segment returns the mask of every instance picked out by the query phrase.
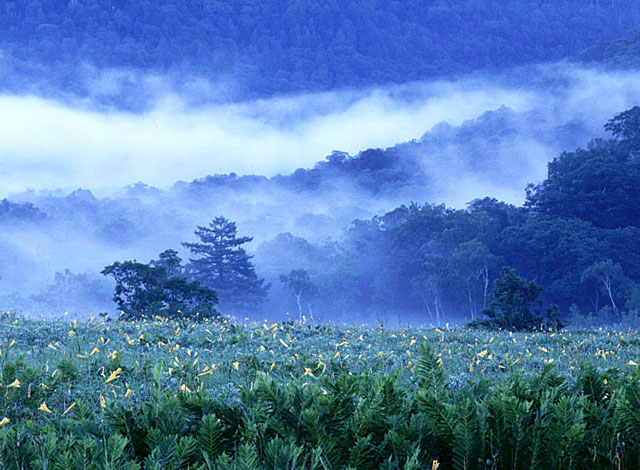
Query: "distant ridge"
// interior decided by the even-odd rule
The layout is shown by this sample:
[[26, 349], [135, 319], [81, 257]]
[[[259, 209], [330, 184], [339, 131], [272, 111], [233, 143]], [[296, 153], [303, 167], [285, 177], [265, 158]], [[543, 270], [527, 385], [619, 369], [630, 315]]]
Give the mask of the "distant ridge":
[[640, 27], [630, 35], [620, 39], [609, 41], [602, 41], [586, 49], [577, 56], [577, 61], [591, 64], [595, 63], [617, 68], [640, 68]]

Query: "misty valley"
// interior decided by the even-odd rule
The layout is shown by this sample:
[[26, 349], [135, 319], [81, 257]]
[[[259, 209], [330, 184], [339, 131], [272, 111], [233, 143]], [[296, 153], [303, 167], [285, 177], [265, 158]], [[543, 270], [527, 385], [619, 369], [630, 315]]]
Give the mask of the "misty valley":
[[[552, 304], [559, 308], [563, 323], [584, 327], [620, 323], [635, 324], [640, 299], [637, 201], [639, 110], [635, 107], [611, 117], [584, 147], [558, 154], [548, 165], [548, 177], [526, 187], [524, 204], [511, 204], [490, 196], [476, 197], [460, 209], [418, 200], [458, 192], [466, 197], [504, 181], [526, 178], [530, 161], [526, 151], [510, 153], [535, 139], [551, 151], [584, 142], [590, 125], [576, 120], [557, 126], [539, 112], [518, 113], [503, 107], [455, 127], [442, 123], [416, 140], [384, 149], [368, 149], [352, 155], [337, 150], [311, 168], [273, 177], [226, 174], [209, 176], [162, 189], [139, 183], [100, 198], [87, 189], [64, 191], [27, 190], [2, 201], [5, 248], [1, 280], [5, 293], [0, 299], [3, 309], [33, 316], [88, 318], [100, 314], [117, 318], [124, 309], [126, 315], [153, 317], [155, 309], [188, 310], [185, 304], [150, 295], [153, 274], [138, 270], [145, 266], [165, 269], [167, 278], [177, 277], [216, 291], [218, 300], [207, 307], [238, 319], [301, 319], [303, 315], [324, 321], [407, 324], [462, 324], [478, 318], [489, 307], [493, 286], [505, 265], [541, 287], [539, 315]], [[113, 262], [132, 262], [129, 272], [103, 272]], [[131, 296], [137, 291], [149, 291], [143, 307], [133, 308]], [[171, 267], [154, 258], [172, 252]]]
[[344, 0], [156, 0], [0, 0], [0, 417], [0, 470], [628, 470], [640, 468], [640, 9], [637, 0], [514, 0], [507, 2], [457, 0], [348, 2]]

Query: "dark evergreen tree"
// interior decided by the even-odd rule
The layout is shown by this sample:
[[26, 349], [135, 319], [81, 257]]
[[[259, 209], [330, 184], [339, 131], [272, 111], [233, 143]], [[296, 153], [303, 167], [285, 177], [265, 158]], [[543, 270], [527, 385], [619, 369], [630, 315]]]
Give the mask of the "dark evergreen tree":
[[238, 237], [236, 224], [221, 216], [213, 219], [207, 227], [200, 226], [194, 231], [200, 242], [182, 244], [194, 255], [187, 267], [187, 271], [190, 277], [199, 281], [204, 285], [213, 289], [218, 293], [222, 310], [229, 313], [250, 313], [264, 301], [270, 285], [265, 285], [264, 279], [259, 279], [255, 271], [251, 258], [241, 246], [254, 238], [250, 237]]
[[179, 256], [177, 251], [172, 249], [168, 249], [159, 254], [159, 260], [153, 260], [150, 264], [153, 266], [163, 267], [165, 269], [168, 276], [172, 276], [181, 275], [183, 272], [182, 260]]

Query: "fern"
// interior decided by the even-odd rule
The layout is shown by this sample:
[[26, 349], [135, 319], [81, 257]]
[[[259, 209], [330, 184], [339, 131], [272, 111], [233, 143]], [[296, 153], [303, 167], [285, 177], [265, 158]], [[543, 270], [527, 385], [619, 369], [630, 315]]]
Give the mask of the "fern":
[[626, 448], [625, 457], [629, 462], [631, 468], [636, 467], [640, 467], [640, 385], [636, 380], [627, 386], [617, 400], [618, 406], [617, 405], [615, 416], [617, 423], [616, 429], [623, 442], [627, 443]]
[[415, 368], [415, 375], [418, 380], [418, 383], [420, 387], [432, 390], [439, 390], [443, 388], [445, 381], [445, 377], [443, 369], [439, 365], [434, 352], [429, 342], [425, 341], [420, 344], [420, 357], [416, 363]]
[[380, 467], [380, 457], [377, 448], [372, 444], [370, 435], [367, 437], [358, 437], [352, 447], [350, 458], [350, 466], [361, 470], [374, 470]]
[[303, 448], [298, 446], [291, 442], [287, 443], [282, 439], [277, 436], [275, 438], [269, 441], [264, 450], [264, 468], [267, 470], [292, 470], [296, 469], [303, 453]]
[[210, 470], [229, 470], [233, 469], [233, 460], [227, 453], [223, 453], [215, 459], [215, 462], [211, 461], [206, 467]]
[[196, 459], [196, 452], [198, 448], [198, 442], [195, 438], [188, 436], [183, 437], [176, 443], [172, 463], [173, 467], [177, 469], [185, 468], [189, 465], [195, 463]]
[[[60, 453], [57, 457], [53, 466], [53, 470], [70, 470], [74, 468], [73, 465], [74, 462], [72, 453], [69, 449], [65, 451]], [[2, 468], [8, 468], [3, 466]]]
[[124, 465], [127, 459], [127, 454], [126, 450], [128, 445], [128, 440], [124, 437], [116, 434], [108, 438], [106, 442], [105, 457], [106, 469], [117, 469]]
[[86, 437], [76, 443], [72, 452], [72, 465], [70, 468], [74, 469], [93, 470], [101, 470], [101, 465], [98, 460], [102, 454], [99, 451], [98, 443], [94, 439]]
[[256, 449], [251, 445], [247, 443], [243, 443], [238, 449], [236, 454], [234, 466], [234, 470], [261, 470], [258, 460]]
[[202, 454], [206, 456], [209, 461], [214, 461], [217, 457], [223, 453], [225, 449], [223, 437], [223, 428], [220, 420], [212, 415], [207, 415], [202, 418], [202, 423], [198, 433], [198, 443]]
[[481, 460], [480, 447], [481, 440], [478, 432], [480, 424], [476, 414], [476, 408], [470, 400], [466, 399], [456, 407], [455, 412], [458, 418], [454, 426], [453, 433], [454, 438], [453, 453], [453, 469], [465, 470], [478, 468]]

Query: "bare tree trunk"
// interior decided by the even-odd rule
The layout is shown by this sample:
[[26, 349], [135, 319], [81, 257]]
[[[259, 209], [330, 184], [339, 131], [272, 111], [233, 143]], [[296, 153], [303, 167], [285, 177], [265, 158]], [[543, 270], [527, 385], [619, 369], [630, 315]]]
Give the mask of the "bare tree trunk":
[[309, 314], [310, 316], [310, 320], [313, 320], [313, 314], [310, 302], [308, 305]]
[[302, 293], [301, 292], [295, 294], [297, 304], [299, 311], [299, 320], [301, 323], [302, 319], [302, 314], [301, 299], [301, 295]]
[[487, 307], [487, 299], [488, 295], [489, 279], [488, 268], [484, 267], [482, 275], [484, 283], [483, 298], [483, 309], [484, 311]]
[[608, 276], [603, 279], [603, 282], [609, 296], [612, 307], [614, 314], [618, 315], [618, 309], [613, 297], [612, 292], [612, 285], [611, 280]]
[[474, 304], [472, 298], [472, 292], [470, 288], [468, 290], [468, 298], [469, 302], [471, 319], [475, 319], [475, 313]]
[[433, 321], [433, 313], [431, 309], [430, 305], [424, 293], [423, 294], [422, 292], [421, 297], [423, 301], [423, 305], [424, 305], [426, 309], [430, 320]]
[[434, 302], [436, 313], [437, 326], [440, 326], [441, 322], [441, 319], [444, 318], [444, 312], [442, 306], [441, 300], [438, 292], [436, 291], [435, 295], [434, 296]]

